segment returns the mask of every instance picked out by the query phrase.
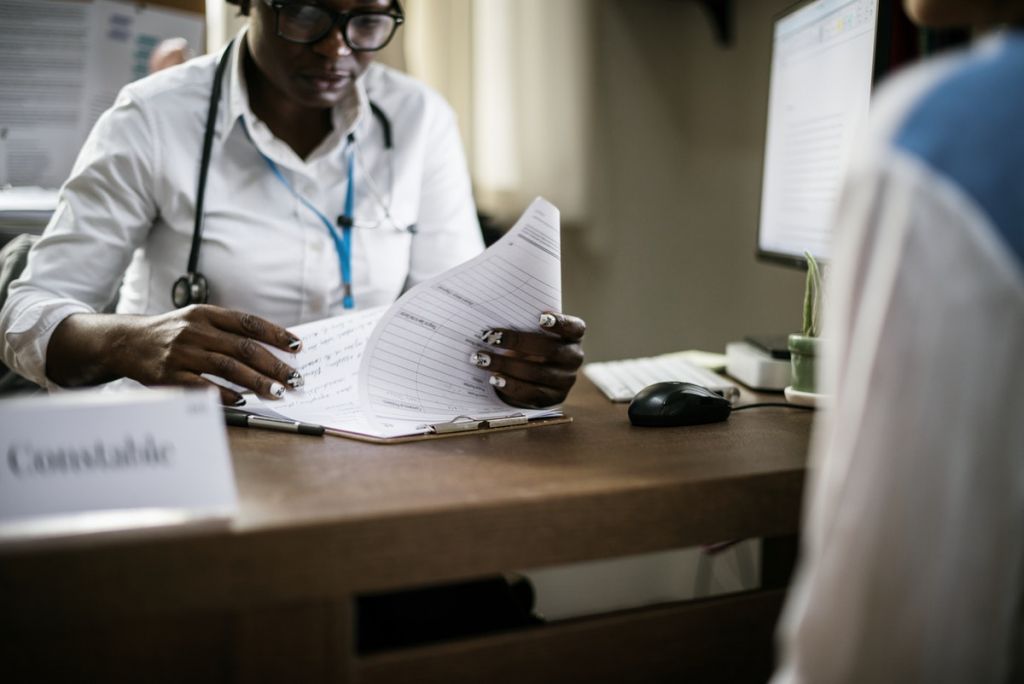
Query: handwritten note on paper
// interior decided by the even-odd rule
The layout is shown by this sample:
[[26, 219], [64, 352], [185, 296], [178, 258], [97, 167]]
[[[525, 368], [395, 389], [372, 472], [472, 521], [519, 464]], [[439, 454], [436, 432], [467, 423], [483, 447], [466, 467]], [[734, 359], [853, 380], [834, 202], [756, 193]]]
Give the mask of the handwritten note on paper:
[[306, 381], [303, 387], [286, 393], [283, 399], [276, 401], [264, 401], [250, 394], [246, 405], [263, 409], [257, 412], [286, 416], [291, 419], [334, 427], [345, 425], [362, 425], [362, 412], [357, 388], [358, 372], [370, 334], [385, 311], [385, 306], [301, 325], [290, 330], [303, 341], [303, 349], [294, 356], [268, 346], [274, 354], [297, 369]]
[[330, 429], [379, 437], [391, 437], [428, 432], [430, 424], [446, 422], [463, 415], [482, 420], [516, 413], [531, 418], [560, 415], [559, 409], [530, 410], [512, 409], [497, 397], [488, 382], [490, 373], [469, 363], [470, 354], [482, 347], [481, 332], [493, 328], [537, 330], [539, 314], [546, 310], [561, 311], [560, 224], [558, 209], [539, 197], [505, 236], [479, 256], [409, 290], [392, 307], [374, 309], [302, 325], [291, 330], [303, 341], [303, 350], [294, 357], [267, 347], [280, 358], [295, 365], [306, 380], [304, 388], [286, 393], [281, 401], [266, 401], [249, 394], [248, 406], [260, 412], [322, 425]]

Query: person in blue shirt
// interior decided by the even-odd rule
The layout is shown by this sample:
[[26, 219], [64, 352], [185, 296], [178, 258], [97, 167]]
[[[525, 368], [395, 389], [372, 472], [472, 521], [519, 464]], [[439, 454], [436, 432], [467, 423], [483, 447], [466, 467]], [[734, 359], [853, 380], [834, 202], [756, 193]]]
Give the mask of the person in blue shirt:
[[832, 399], [815, 430], [799, 569], [780, 624], [781, 660], [774, 682], [1018, 682], [1024, 674], [1024, 400], [1024, 0], [904, 0], [909, 15], [919, 23], [935, 27], [966, 26], [990, 30], [969, 50], [927, 61], [893, 78], [877, 95], [870, 134], [850, 170], [838, 213], [837, 239], [825, 333], [824, 383]]

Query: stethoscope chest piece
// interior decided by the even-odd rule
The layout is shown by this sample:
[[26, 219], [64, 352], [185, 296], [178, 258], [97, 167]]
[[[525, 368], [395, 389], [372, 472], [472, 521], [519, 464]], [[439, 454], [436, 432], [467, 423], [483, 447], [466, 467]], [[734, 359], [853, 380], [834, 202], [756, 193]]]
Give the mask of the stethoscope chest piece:
[[189, 273], [177, 279], [172, 287], [172, 303], [177, 308], [182, 308], [194, 304], [204, 304], [208, 302], [209, 290], [207, 279], [201, 273]]

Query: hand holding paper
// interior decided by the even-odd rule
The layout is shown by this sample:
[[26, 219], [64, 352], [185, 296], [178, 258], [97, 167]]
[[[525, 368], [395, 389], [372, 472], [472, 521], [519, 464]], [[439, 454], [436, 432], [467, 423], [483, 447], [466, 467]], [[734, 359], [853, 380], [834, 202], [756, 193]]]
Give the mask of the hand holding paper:
[[[514, 413], [528, 419], [560, 415], [558, 408], [513, 410], [494, 391], [520, 405], [549, 405], [563, 399], [583, 358], [578, 343], [583, 331], [582, 321], [558, 314], [561, 308], [559, 212], [553, 205], [538, 197], [507, 235], [481, 255], [412, 289], [386, 310], [376, 309], [300, 326], [291, 331], [305, 342], [294, 363], [305, 379], [304, 387], [287, 393], [281, 402], [261, 402], [253, 396], [249, 404], [292, 419], [321, 424], [333, 431], [379, 438], [434, 432], [434, 425], [466, 417], [477, 419], [505, 418]], [[479, 360], [486, 332], [506, 342], [489, 345], [495, 376]], [[538, 328], [538, 316], [546, 311], [545, 330]], [[338, 358], [340, 347], [349, 350]]]
[[575, 382], [576, 372], [584, 360], [580, 344], [586, 324], [579, 318], [554, 312], [543, 312], [539, 318], [537, 332], [496, 329], [485, 331], [481, 337], [481, 350], [471, 356], [472, 363], [491, 372], [490, 383], [505, 402], [513, 406], [538, 407], [554, 405], [562, 402]]

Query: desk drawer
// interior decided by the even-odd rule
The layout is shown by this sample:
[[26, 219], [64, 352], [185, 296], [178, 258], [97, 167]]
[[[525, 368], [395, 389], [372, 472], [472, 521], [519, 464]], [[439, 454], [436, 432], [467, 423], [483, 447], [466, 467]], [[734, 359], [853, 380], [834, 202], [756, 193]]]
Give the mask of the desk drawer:
[[742, 593], [720, 598], [664, 605], [572, 621], [503, 634], [357, 658], [354, 664], [354, 681], [361, 684], [489, 682], [487, 684], [536, 682], [765, 682], [773, 667], [774, 631], [784, 598], [782, 589]]

